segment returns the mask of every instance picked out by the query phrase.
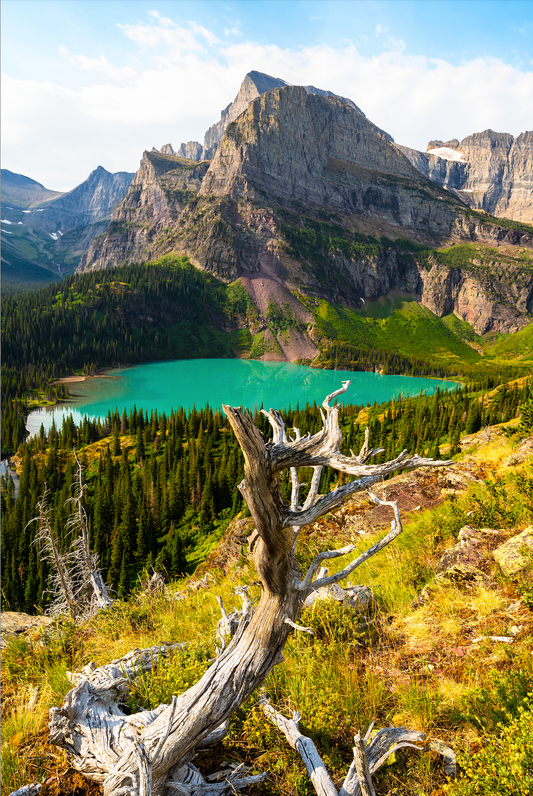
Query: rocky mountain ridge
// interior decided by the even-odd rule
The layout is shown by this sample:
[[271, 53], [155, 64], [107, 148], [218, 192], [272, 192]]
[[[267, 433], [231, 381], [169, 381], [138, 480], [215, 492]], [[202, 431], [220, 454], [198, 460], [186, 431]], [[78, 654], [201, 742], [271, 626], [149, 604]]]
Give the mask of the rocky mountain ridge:
[[497, 133], [489, 129], [466, 137], [460, 143], [456, 138], [444, 143], [438, 140], [430, 141], [425, 153], [399, 145], [399, 149], [422, 174], [448, 190], [453, 191], [470, 207], [484, 211], [498, 217], [508, 218], [529, 223], [533, 222], [533, 131], [522, 133], [516, 138], [506, 133]]
[[70, 191], [52, 199], [32, 206], [32, 223], [48, 233], [59, 232], [63, 233], [77, 228], [89, 226], [110, 217], [115, 207], [124, 197], [134, 177], [134, 173], [123, 172], [111, 173], [99, 165], [82, 183]]
[[229, 283], [239, 279], [265, 323], [270, 307], [287, 307], [300, 334], [299, 349], [316, 349], [308, 313], [298, 296], [322, 298], [359, 307], [362, 299], [376, 299], [392, 290], [405, 290], [441, 317], [451, 312], [472, 324], [478, 333], [519, 330], [529, 322], [533, 308], [533, 284], [529, 272], [505, 259], [491, 274], [470, 264], [454, 269], [418, 255], [419, 247], [478, 241], [482, 246], [533, 245], [533, 229], [499, 225], [492, 219], [475, 214], [453, 193], [424, 178], [398, 147], [357, 109], [338, 97], [310, 94], [304, 87], [280, 86], [257, 96], [228, 126], [212, 160], [199, 162], [156, 151], [146, 152], [125, 200], [115, 210], [107, 234], [96, 241], [82, 261], [80, 270], [105, 268], [115, 264], [149, 260], [171, 251], [189, 256], [194, 265]]
[[[163, 154], [171, 154], [199, 161], [209, 159], [213, 157], [228, 125], [234, 121], [248, 106], [252, 100], [275, 88], [280, 88], [291, 85], [280, 78], [274, 78], [264, 73], [251, 71], [245, 77], [238, 93], [232, 103], [222, 110], [220, 120], [209, 128], [205, 133], [203, 147], [199, 142], [191, 141], [181, 144], [176, 153], [169, 143], [159, 150]], [[309, 85], [303, 87], [307, 93], [325, 97], [332, 97], [339, 96], [330, 91], [321, 89]], [[341, 99], [364, 116], [363, 112], [349, 98], [341, 97]]]

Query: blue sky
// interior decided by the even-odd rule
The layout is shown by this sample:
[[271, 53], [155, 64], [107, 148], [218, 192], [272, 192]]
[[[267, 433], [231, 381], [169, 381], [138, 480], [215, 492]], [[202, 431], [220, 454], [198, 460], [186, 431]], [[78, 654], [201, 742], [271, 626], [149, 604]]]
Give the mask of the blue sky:
[[144, 149], [170, 142], [176, 149], [182, 141], [198, 140], [234, 97], [247, 70], [257, 69], [295, 83], [309, 83], [352, 98], [371, 120], [392, 134], [397, 142], [424, 150], [429, 138], [460, 138], [488, 127], [516, 135], [533, 127], [533, 2], [526, 0], [260, 0], [2, 0], [2, 166], [34, 178], [57, 191], [72, 188], [100, 164], [111, 171], [136, 169]]

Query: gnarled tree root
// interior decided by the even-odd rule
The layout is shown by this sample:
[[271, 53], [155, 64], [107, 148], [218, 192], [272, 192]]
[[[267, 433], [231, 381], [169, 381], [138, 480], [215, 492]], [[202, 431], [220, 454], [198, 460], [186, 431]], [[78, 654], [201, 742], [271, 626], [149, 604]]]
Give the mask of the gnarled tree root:
[[[74, 687], [67, 695], [61, 708], [51, 708], [49, 721], [50, 742], [68, 751], [73, 767], [89, 779], [103, 785], [106, 793], [115, 796], [149, 796], [155, 791], [162, 796], [178, 795], [221, 796], [265, 779], [267, 774], [244, 776], [241, 765], [218, 783], [207, 782], [191, 761], [195, 754], [190, 751], [186, 759], [165, 768], [161, 759], [173, 720], [176, 696], [170, 705], [160, 705], [155, 709], [128, 715], [123, 710], [123, 700], [136, 676], [155, 667], [169, 652], [182, 650], [186, 644], [174, 644], [133, 651], [122, 658], [98, 668], [91, 662], [79, 673], [68, 674]], [[150, 754], [143, 743], [143, 731], [167, 709], [169, 714], [166, 727], [155, 749]], [[133, 763], [129, 771], [120, 770], [122, 778], [129, 778], [131, 784], [115, 789], [106, 788], [116, 773], [115, 764], [129, 749], [132, 753], [131, 758]], [[222, 740], [228, 732], [230, 722], [226, 721], [201, 741], [196, 748], [204, 747]], [[155, 765], [165, 773], [154, 781], [152, 775]]]

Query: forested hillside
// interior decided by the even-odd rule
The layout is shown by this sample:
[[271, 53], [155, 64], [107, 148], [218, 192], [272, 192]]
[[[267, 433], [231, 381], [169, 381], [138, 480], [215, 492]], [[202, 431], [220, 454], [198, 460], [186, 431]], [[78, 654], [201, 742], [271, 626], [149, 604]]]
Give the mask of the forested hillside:
[[[67, 545], [67, 522], [72, 508], [68, 504], [74, 472], [73, 447], [80, 457], [88, 487], [85, 503], [89, 521], [91, 545], [99, 556], [108, 585], [121, 596], [127, 595], [136, 583], [139, 575], [153, 567], [172, 577], [192, 570], [244, 505], [236, 485], [242, 480], [244, 459], [223, 414], [207, 407], [186, 412], [180, 408], [168, 416], [138, 409], [128, 415], [110, 412], [105, 420], [85, 420], [79, 427], [70, 419], [47, 434], [43, 431], [20, 446], [17, 460], [20, 479], [17, 498], [12, 480], [2, 480], [2, 512], [3, 608], [33, 613], [47, 606], [46, 583], [48, 568], [33, 543], [38, 525], [30, 522], [37, 514], [38, 499], [48, 488], [52, 525], [63, 545]], [[482, 427], [513, 419], [529, 397], [529, 385], [516, 383], [509, 389], [505, 384], [490, 393], [461, 389], [453, 393], [436, 392], [434, 396], [399, 400], [371, 408], [343, 406], [340, 414], [346, 454], [361, 447], [367, 422], [374, 446], [384, 447], [384, 452], [374, 458], [376, 463], [394, 458], [403, 449], [437, 458], [443, 445], [452, 453], [457, 450], [461, 433], [475, 433]], [[284, 411], [287, 424], [315, 434], [322, 422], [317, 406]], [[333, 469], [325, 468], [319, 487], [326, 494], [339, 477]], [[268, 437], [268, 421], [259, 413], [255, 421]], [[289, 478], [282, 483], [287, 498], [291, 489]]]

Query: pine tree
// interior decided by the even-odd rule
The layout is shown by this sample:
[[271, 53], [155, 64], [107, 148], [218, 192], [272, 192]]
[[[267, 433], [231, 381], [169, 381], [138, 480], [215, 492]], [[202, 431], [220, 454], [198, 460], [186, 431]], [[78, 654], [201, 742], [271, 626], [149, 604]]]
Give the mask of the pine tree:
[[185, 574], [187, 565], [187, 561], [183, 546], [183, 542], [179, 527], [172, 529], [171, 527], [172, 548], [171, 561], [171, 575], [178, 576]]

